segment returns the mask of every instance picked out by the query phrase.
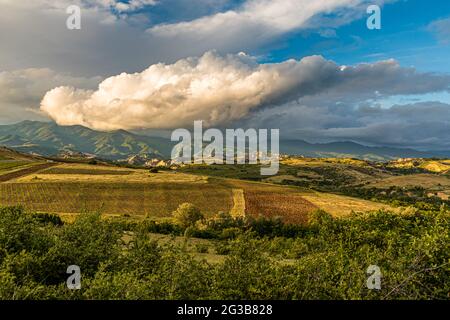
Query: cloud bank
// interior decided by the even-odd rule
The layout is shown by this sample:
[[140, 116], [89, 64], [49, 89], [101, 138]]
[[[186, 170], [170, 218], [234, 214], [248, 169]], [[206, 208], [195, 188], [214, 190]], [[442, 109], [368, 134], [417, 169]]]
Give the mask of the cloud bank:
[[[2, 70], [13, 70], [29, 68], [45, 68], [84, 76], [109, 75], [117, 74], [125, 70], [129, 72], [138, 71], [153, 63], [162, 62], [171, 63], [185, 57], [200, 55], [209, 50], [216, 50], [223, 53], [250, 52], [254, 54], [266, 54], [265, 48], [275, 43], [282, 46], [284, 36], [297, 30], [330, 28], [347, 23], [365, 14], [365, 3], [372, 2], [381, 4], [391, 0], [233, 0], [166, 0], [162, 1], [144, 0], [121, 1], [117, 0], [36, 0], [30, 1], [0, 0], [0, 42], [9, 44], [1, 47], [0, 63]], [[77, 3], [81, 8], [81, 30], [67, 30], [66, 25], [66, 7]]]
[[248, 0], [243, 2], [241, 6], [188, 21], [160, 24], [151, 27], [146, 31], [158, 41], [169, 39], [185, 44], [187, 47], [200, 48], [205, 51], [211, 48], [227, 52], [241, 50], [251, 50], [263, 46], [288, 33], [310, 28], [314, 29], [333, 28], [345, 24], [358, 18], [366, 13], [366, 9], [369, 4], [377, 4], [381, 6], [385, 3], [396, 0], [262, 0]]
[[10, 123], [20, 121], [24, 119], [47, 119], [47, 117], [39, 111], [38, 107], [40, 102], [47, 91], [57, 86], [68, 85], [76, 86], [80, 88], [95, 88], [102, 79], [98, 77], [89, 78], [81, 77], [76, 77], [64, 74], [59, 74], [52, 70], [45, 68], [31, 68], [20, 70], [0, 72], [0, 121], [3, 123]]
[[204, 120], [208, 126], [223, 126], [239, 120], [248, 118], [261, 110], [278, 108], [292, 102], [312, 104], [328, 100], [343, 103], [349, 103], [387, 96], [445, 91], [449, 90], [450, 76], [427, 73], [418, 73], [414, 68], [403, 68], [394, 60], [382, 61], [377, 63], [352, 66], [340, 66], [319, 56], [306, 57], [299, 61], [290, 60], [279, 63], [259, 64], [251, 57], [243, 53], [223, 56], [213, 52], [208, 52], [201, 57], [183, 59], [173, 64], [156, 64], [139, 73], [130, 74], [125, 73], [105, 79], [96, 90], [87, 90], [69, 86], [58, 87], [46, 93], [41, 103], [41, 109], [60, 125], [82, 125], [99, 130], [150, 128], [157, 129], [188, 127], [196, 120]]

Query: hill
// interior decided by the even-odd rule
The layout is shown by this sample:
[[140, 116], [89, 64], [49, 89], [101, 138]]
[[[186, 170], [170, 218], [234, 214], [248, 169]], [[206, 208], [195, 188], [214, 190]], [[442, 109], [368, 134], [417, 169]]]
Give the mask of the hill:
[[41, 157], [22, 153], [12, 149], [4, 147], [0, 147], [0, 161], [40, 161], [44, 160]]
[[166, 157], [171, 148], [167, 144], [167, 140], [162, 138], [138, 136], [123, 130], [108, 132], [100, 132], [92, 130], [82, 126], [59, 126], [54, 123], [48, 123], [32, 121], [25, 121], [17, 124], [0, 126], [0, 145], [4, 145], [19, 151], [29, 153], [36, 153], [48, 156], [53, 156], [65, 152], [81, 152], [94, 155], [101, 158], [114, 160], [126, 158], [131, 155], [145, 155], [151, 157]]
[[[133, 133], [123, 130], [108, 132], [100, 132], [81, 126], [60, 126], [51, 122], [24, 121], [13, 125], [0, 125], [0, 145], [6, 146], [25, 153], [35, 153], [47, 156], [54, 156], [60, 154], [82, 153], [110, 160], [126, 159], [137, 155], [146, 158], [169, 158], [174, 143], [167, 139], [159, 137], [152, 137]], [[313, 144], [302, 140], [280, 140], [280, 150], [282, 154], [298, 155], [309, 157], [325, 158], [336, 157], [355, 158], [376, 161], [382, 161], [400, 158], [427, 158], [445, 155], [431, 152], [422, 152], [411, 149], [366, 146], [353, 142], [338, 142]]]
[[302, 140], [283, 140], [280, 147], [283, 153], [293, 155], [301, 155], [307, 157], [318, 157], [322, 158], [337, 157], [357, 158], [360, 159], [376, 161], [381, 161], [399, 158], [426, 158], [436, 156], [436, 154], [429, 152], [423, 152], [412, 149], [395, 148], [385, 147], [371, 147], [348, 141], [344, 142], [320, 143], [315, 144], [306, 142]]

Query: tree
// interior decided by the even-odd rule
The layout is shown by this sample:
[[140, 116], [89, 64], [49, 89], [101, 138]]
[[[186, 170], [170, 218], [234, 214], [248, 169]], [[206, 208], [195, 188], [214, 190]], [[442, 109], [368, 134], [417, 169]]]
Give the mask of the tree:
[[183, 203], [173, 212], [173, 216], [177, 222], [178, 223], [184, 228], [187, 228], [191, 226], [194, 226], [196, 222], [203, 219], [204, 217], [198, 208], [193, 205], [194, 204], [188, 203]]

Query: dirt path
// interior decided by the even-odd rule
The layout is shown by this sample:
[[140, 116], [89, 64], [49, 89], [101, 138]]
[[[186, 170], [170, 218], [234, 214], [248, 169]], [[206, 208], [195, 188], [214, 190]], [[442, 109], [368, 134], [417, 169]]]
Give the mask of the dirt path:
[[0, 176], [0, 183], [8, 181], [37, 172], [54, 166], [58, 164], [54, 163], [45, 163], [23, 169], [8, 173]]

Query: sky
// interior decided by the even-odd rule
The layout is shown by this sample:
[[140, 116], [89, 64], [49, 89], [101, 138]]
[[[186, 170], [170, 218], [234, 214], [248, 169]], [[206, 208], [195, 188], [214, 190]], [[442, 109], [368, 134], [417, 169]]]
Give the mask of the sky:
[[[282, 138], [300, 139], [312, 142], [353, 141], [368, 145], [408, 147], [424, 150], [448, 150], [450, 145], [450, 3], [446, 0], [128, 0], [36, 0], [30, 1], [0, 0], [0, 124], [8, 124], [26, 120], [54, 121], [61, 125], [80, 125], [103, 131], [122, 129], [146, 132], [191, 127], [194, 120], [204, 120], [206, 126], [222, 128], [280, 128]], [[69, 30], [66, 25], [68, 6], [76, 4], [80, 9], [81, 30]], [[381, 29], [370, 30], [367, 25], [369, 5], [378, 5], [381, 9]]]

